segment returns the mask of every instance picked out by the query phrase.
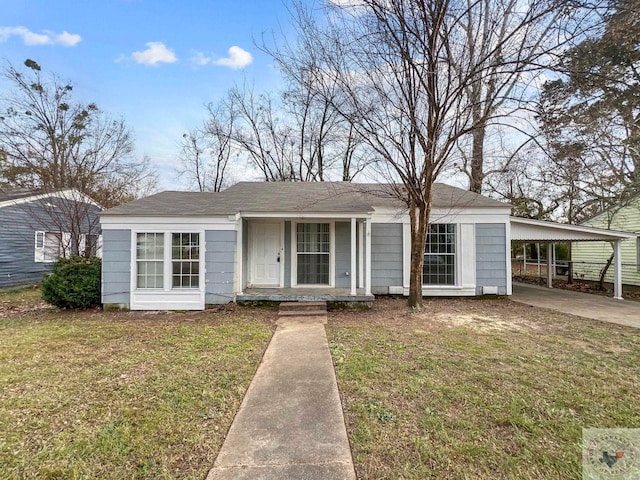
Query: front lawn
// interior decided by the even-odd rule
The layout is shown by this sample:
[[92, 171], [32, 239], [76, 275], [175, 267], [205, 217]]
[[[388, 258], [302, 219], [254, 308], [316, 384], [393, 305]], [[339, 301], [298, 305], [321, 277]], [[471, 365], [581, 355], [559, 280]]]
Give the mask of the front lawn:
[[428, 301], [424, 313], [409, 314], [404, 300], [378, 300], [370, 312], [336, 312], [331, 315], [328, 328], [358, 479], [493, 478], [545, 479], [554, 478], [580, 478], [582, 427], [640, 427], [640, 331], [629, 328], [582, 319], [522, 305], [506, 300], [438, 300]]
[[271, 336], [275, 311], [264, 309], [238, 308], [232, 311], [183, 313], [98, 312], [62, 312], [46, 307], [31, 309], [25, 307], [24, 297], [34, 301], [28, 293], [0, 295], [0, 384], [0, 478], [90, 479], [95, 478], [202, 479], [212, 466], [227, 431]]

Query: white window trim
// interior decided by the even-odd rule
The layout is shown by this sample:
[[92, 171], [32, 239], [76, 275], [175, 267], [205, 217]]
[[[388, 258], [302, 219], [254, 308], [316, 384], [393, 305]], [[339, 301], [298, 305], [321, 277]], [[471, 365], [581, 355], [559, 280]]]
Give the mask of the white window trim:
[[[164, 292], [169, 292], [172, 294], [189, 294], [197, 291], [204, 294], [205, 290], [205, 247], [206, 243], [204, 230], [173, 228], [169, 230], [155, 229], [147, 229], [131, 230], [131, 262], [130, 271], [131, 291], [138, 293], [152, 293], [156, 294]], [[199, 288], [172, 288], [172, 233], [195, 233], [199, 234], [200, 247], [199, 248]], [[140, 233], [160, 233], [164, 234], [163, 281], [163, 288], [137, 288], [137, 235]]]
[[[291, 224], [291, 285], [292, 288], [335, 288], [335, 220], [317, 219], [306, 219], [302, 221], [292, 221]], [[330, 245], [329, 254], [329, 284], [297, 284], [297, 224], [309, 223], [313, 224], [324, 223], [329, 223], [329, 241]]]
[[[456, 251], [453, 253], [455, 265], [454, 282], [453, 284], [424, 284], [424, 278], [422, 287], [423, 291], [436, 290], [451, 288], [462, 288], [461, 282], [462, 274], [462, 261], [460, 260], [461, 254], [460, 224], [455, 223], [435, 222], [430, 222], [429, 225], [436, 224], [454, 224], [455, 246]], [[428, 254], [423, 253], [423, 257]], [[423, 278], [424, 276], [424, 266], [423, 268]]]
[[[65, 232], [43, 231], [35, 231], [34, 240], [34, 263], [54, 263], [60, 258], [68, 257], [68, 247], [71, 242], [71, 234]], [[61, 239], [58, 245], [58, 252], [63, 254], [53, 257], [47, 257], [47, 234], [61, 235]], [[42, 241], [39, 247], [38, 236], [41, 236]]]

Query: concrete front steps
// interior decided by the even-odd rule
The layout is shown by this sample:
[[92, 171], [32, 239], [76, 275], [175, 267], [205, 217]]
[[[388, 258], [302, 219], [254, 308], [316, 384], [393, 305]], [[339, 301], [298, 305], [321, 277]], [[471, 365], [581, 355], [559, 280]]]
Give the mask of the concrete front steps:
[[284, 322], [311, 323], [316, 323], [327, 324], [327, 305], [326, 301], [301, 301], [299, 302], [282, 302], [279, 306], [279, 317], [276, 323], [280, 325]]

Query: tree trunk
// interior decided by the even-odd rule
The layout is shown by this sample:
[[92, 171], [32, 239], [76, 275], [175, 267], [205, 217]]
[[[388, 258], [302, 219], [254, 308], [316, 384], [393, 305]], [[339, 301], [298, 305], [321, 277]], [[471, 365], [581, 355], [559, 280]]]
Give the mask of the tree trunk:
[[599, 284], [599, 290], [603, 291], [605, 290], [604, 285], [605, 278], [608, 271], [613, 261], [614, 257], [614, 253], [612, 253], [600, 273]]
[[422, 205], [410, 207], [411, 233], [411, 254], [410, 277], [409, 293], [408, 304], [410, 308], [418, 310], [422, 307], [423, 298], [422, 295], [422, 283], [425, 243], [427, 234], [429, 211], [428, 206]]
[[484, 175], [484, 168], [483, 164], [484, 152], [484, 139], [486, 134], [484, 125], [474, 129], [472, 133], [472, 139], [471, 170], [469, 190], [476, 193], [481, 194], [483, 185]]

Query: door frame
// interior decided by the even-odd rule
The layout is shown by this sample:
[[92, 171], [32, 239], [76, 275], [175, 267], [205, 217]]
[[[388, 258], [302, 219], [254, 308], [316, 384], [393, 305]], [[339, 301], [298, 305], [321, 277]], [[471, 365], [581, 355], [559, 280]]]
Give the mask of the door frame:
[[[284, 221], [282, 220], [264, 219], [266, 220], [248, 220], [247, 223], [248, 236], [247, 249], [247, 262], [248, 266], [247, 273], [248, 278], [247, 285], [249, 287], [258, 287], [263, 286], [266, 288], [276, 288], [274, 287], [284, 288], [284, 276], [285, 272], [284, 265], [285, 261], [284, 248], [284, 235], [285, 237]], [[259, 223], [267, 223], [279, 225], [280, 232], [279, 237], [279, 250], [280, 254], [279, 271], [279, 281], [278, 285], [260, 284], [255, 284], [253, 276], [254, 269], [253, 246], [255, 240], [255, 234], [253, 226]]]

